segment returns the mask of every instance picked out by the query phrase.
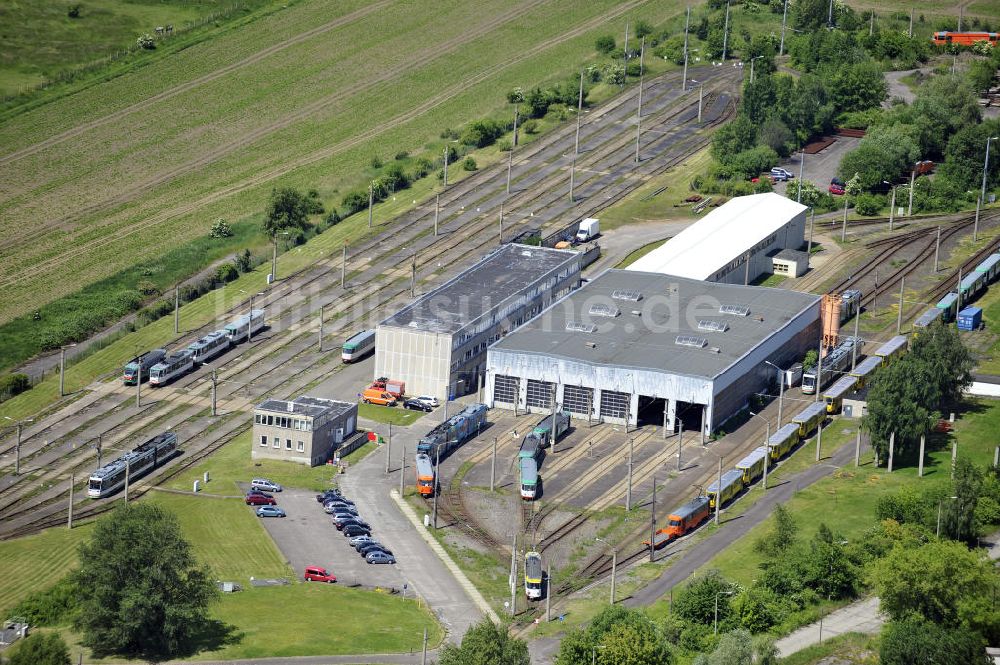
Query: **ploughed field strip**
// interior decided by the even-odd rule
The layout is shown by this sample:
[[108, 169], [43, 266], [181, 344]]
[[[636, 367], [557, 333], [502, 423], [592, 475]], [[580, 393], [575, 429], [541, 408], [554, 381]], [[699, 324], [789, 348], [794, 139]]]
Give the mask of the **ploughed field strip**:
[[[255, 303], [261, 308], [277, 310], [277, 315], [267, 314], [271, 328], [248, 356], [231, 353], [219, 363], [220, 375], [234, 377], [219, 386], [219, 399], [241, 400], [246, 404], [262, 390], [282, 388], [292, 391], [322, 377], [324, 369], [304, 373], [294, 366], [310, 367], [307, 357], [313, 348], [315, 333], [307, 323], [321, 305], [332, 305], [326, 315], [352, 311], [357, 303], [372, 304], [374, 295], [377, 306], [385, 307], [396, 298], [408, 295], [406, 288], [393, 288], [393, 280], [401, 271], [382, 276], [369, 268], [367, 281], [354, 277], [346, 284], [352, 295], [345, 299], [338, 289], [328, 289], [324, 295], [308, 293], [339, 272], [332, 259], [285, 279]], [[434, 221], [426, 207], [413, 213], [424, 223], [404, 227], [422, 238], [424, 246], [417, 254], [417, 265], [431, 273], [439, 261], [461, 262], [462, 258], [492, 245], [491, 239], [475, 232], [490, 228], [494, 222], [484, 213], [478, 213], [467, 222], [469, 205], [439, 216], [439, 228], [447, 234], [436, 239], [426, 232]], [[53, 483], [47, 491], [33, 496], [34, 514], [7, 521], [9, 534], [25, 533], [62, 520], [54, 515], [62, 513], [69, 484], [66, 474], [75, 468], [68, 462], [55, 471], [39, 456], [39, 477]], [[581, 176], [581, 199], [576, 208], [595, 209], [610, 197], [622, 195], [638, 184], [638, 179], [600, 184], [599, 179], [613, 180], [610, 174], [595, 174]], [[41, 453], [60, 459], [66, 455], [51, 445], [60, 439], [47, 436], [76, 412], [72, 405], [28, 431], [21, 450], [29, 456]], [[210, 387], [204, 371], [183, 378], [162, 394], [146, 417], [153, 421], [163, 417], [167, 402], [195, 395], [205, 398]], [[87, 427], [110, 411], [130, 409], [131, 391], [117, 387], [88, 403], [86, 416], [73, 430]], [[648, 159], [642, 166], [650, 170], [665, 170], [707, 141], [707, 136], [691, 129], [684, 140]], [[707, 96], [704, 126], [716, 126], [733, 111], [732, 99], [726, 95]], [[76, 467], [82, 474], [96, 455], [87, 440], [71, 442], [69, 458], [77, 461]], [[603, 152], [595, 147], [590, 154], [595, 159], [618, 151], [617, 164], [625, 164], [633, 157], [631, 141], [624, 140]], [[571, 131], [565, 128], [534, 148], [539, 151], [546, 148], [558, 154]], [[371, 240], [349, 258], [348, 267], [364, 262], [363, 256], [386, 241], [390, 233]], [[348, 333], [358, 316], [347, 315], [326, 324], [332, 334]], [[499, 167], [480, 176], [495, 187], [506, 186], [505, 172]], [[10, 491], [18, 485], [9, 481], [9, 468], [0, 487], [0, 499], [31, 494], [29, 489], [19, 495]], [[248, 378], [230, 367], [235, 364], [241, 368], [253, 366], [258, 372], [252, 379], [253, 393], [248, 392]], [[211, 426], [210, 419], [203, 417], [197, 425], [192, 425], [191, 440]], [[630, 113], [621, 97], [608, 105], [609, 113], [617, 109], [624, 117]], [[689, 104], [683, 112], [673, 112], [671, 118], [682, 124], [694, 113]], [[481, 195], [483, 183], [464, 182], [466, 194]], [[581, 138], [606, 129], [584, 123]], [[76, 512], [78, 519], [97, 513], [97, 507], [89, 506]], [[514, 218], [505, 225], [512, 232], [525, 223]], [[527, 192], [545, 193], [549, 189], [544, 182]], [[221, 440], [206, 444], [204, 455], [221, 445]], [[188, 444], [191, 455], [182, 455], [177, 459], [194, 460], [196, 451]], [[195, 331], [190, 337], [198, 336], [215, 326], [209, 325]], [[617, 132], [632, 135], [628, 128], [616, 123]], [[6, 510], [16, 510], [18, 501], [7, 501]], [[463, 235], [447, 233], [458, 228], [473, 232]], [[607, 158], [600, 166], [614, 166], [615, 158]], [[393, 265], [392, 255], [379, 263]], [[592, 139], [600, 145], [613, 139]], [[281, 363], [275, 361], [274, 354], [281, 354]], [[14, 443], [8, 439], [5, 447], [9, 450]], [[528, 168], [543, 169], [529, 162]], [[654, 101], [644, 108], [656, 108]], [[647, 127], [657, 127], [649, 119]], [[394, 245], [400, 247], [397, 234]], [[181, 436], [183, 449], [187, 440]]]

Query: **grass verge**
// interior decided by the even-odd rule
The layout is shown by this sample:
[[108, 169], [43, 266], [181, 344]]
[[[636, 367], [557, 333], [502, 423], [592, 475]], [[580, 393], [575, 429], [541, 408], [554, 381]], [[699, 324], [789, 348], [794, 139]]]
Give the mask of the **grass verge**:
[[424, 412], [411, 410], [400, 407], [388, 407], [364, 403], [363, 402], [358, 404], [358, 417], [362, 418], [388, 424], [404, 426], [410, 425], [424, 415]]
[[31, 594], [49, 588], [76, 566], [78, 545], [90, 536], [92, 526], [84, 525], [73, 529], [55, 528], [38, 534], [10, 540], [0, 541], [0, 579], [5, 580], [0, 586], [0, 617], [7, 618], [8, 612], [18, 603]]
[[622, 269], [631, 265], [644, 256], [666, 243], [668, 239], [663, 239], [649, 243], [638, 248], [630, 253], [615, 267], [618, 269]]

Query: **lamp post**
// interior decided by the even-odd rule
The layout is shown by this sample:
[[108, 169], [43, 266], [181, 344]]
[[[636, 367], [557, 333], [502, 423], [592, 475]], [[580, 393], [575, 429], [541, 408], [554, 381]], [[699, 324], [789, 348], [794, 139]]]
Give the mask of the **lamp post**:
[[[612, 549], [612, 569], [610, 595], [610, 603], [612, 606], [615, 602], [616, 586], [617, 549]], [[603, 543], [610, 548], [612, 546], [607, 541], [599, 537], [595, 537], [595, 540]]]
[[974, 242], [978, 239], [978, 230], [980, 211], [981, 206], [985, 205], [986, 201], [985, 197], [988, 171], [988, 167], [991, 141], [995, 140], [999, 137], [994, 136], [987, 139], [986, 144], [986, 151], [984, 161], [983, 174], [981, 192], [977, 205], [975, 218], [973, 238]]
[[718, 617], [719, 601], [719, 597], [723, 595], [730, 596], [734, 594], [734, 591], [730, 590], [728, 591], [720, 591], [715, 594], [714, 619], [714, 625], [713, 634], [716, 635], [718, 634]]
[[766, 425], [766, 433], [764, 443], [765, 461], [763, 475], [763, 488], [765, 492], [767, 488], [767, 481], [768, 469], [770, 460], [769, 455], [768, 444], [770, 437], [770, 421], [758, 414], [751, 412], [749, 412], [752, 417], [756, 417], [764, 421]]

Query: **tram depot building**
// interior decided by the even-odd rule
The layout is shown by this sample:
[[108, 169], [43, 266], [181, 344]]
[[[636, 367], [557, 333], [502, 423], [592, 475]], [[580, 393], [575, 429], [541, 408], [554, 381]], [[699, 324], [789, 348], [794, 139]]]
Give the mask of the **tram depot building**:
[[665, 423], [674, 432], [682, 419], [685, 431], [700, 429], [706, 436], [747, 405], [750, 395], [767, 389], [777, 373], [765, 360], [783, 369], [800, 360], [809, 347], [816, 347], [820, 332], [820, 297], [790, 290], [720, 283], [634, 270], [610, 270], [562, 298], [488, 349], [485, 400], [492, 407], [547, 413], [555, 406], [578, 418], [618, 424]]
[[255, 407], [252, 446], [252, 459], [274, 459], [291, 461], [313, 466], [325, 463], [337, 448], [355, 432], [357, 424], [357, 404], [315, 397], [301, 396], [292, 400], [282, 400], [268, 399]]

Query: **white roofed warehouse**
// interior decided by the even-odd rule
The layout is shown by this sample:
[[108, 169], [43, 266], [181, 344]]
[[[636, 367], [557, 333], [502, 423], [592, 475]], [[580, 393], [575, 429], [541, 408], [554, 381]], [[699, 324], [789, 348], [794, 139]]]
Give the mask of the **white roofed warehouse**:
[[581, 260], [578, 252], [507, 243], [498, 248], [458, 275], [381, 322], [376, 328], [375, 377], [387, 377], [405, 382], [408, 393], [434, 396], [443, 400], [478, 390], [485, 368], [487, 347], [539, 313], [551, 303], [579, 286]]
[[733, 198], [672, 238], [668, 242], [635, 261], [627, 270], [646, 272], [654, 272], [699, 280], [736, 284], [749, 284], [762, 275], [772, 273], [774, 255], [785, 249], [797, 250], [804, 244], [807, 207], [775, 193], [766, 193]]
[[634, 270], [610, 270], [565, 297], [488, 349], [485, 399], [487, 406], [549, 413], [554, 405], [578, 418], [633, 425], [649, 422], [675, 428], [680, 418], [686, 430], [701, 429], [707, 435], [746, 405], [751, 394], [765, 390], [777, 375], [765, 361], [787, 368], [819, 341], [820, 296], [785, 290], [715, 283]]

